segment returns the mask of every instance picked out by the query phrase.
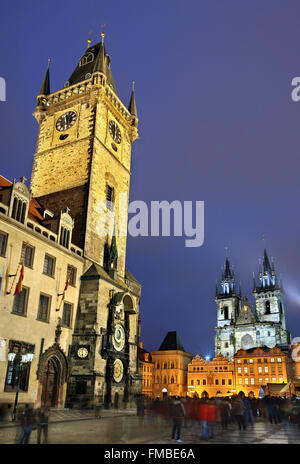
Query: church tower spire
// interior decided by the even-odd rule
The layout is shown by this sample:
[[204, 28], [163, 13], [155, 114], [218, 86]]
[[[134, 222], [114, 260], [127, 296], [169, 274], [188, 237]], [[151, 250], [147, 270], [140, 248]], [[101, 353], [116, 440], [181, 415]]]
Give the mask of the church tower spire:
[[39, 96], [41, 95], [46, 96], [50, 94], [50, 76], [49, 71], [51, 58], [48, 59], [48, 64], [47, 68], [42, 84], [39, 92]]

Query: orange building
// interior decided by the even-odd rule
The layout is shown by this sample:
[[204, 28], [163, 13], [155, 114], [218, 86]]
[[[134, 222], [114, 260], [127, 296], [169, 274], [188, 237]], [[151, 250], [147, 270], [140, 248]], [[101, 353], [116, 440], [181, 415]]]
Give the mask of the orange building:
[[185, 351], [176, 332], [168, 332], [161, 346], [158, 351], [151, 351], [152, 361], [154, 365], [153, 372], [153, 385], [152, 394], [153, 398], [159, 398], [161, 399], [167, 396], [178, 396], [185, 397], [187, 393], [187, 378], [188, 366], [193, 356], [192, 354]]
[[235, 380], [237, 393], [242, 390], [247, 396], [252, 391], [257, 398], [259, 395], [260, 389], [262, 386], [266, 393], [275, 394], [291, 394], [293, 389], [291, 382], [294, 376], [293, 370], [292, 361], [288, 353], [284, 352], [277, 347], [270, 348], [266, 347], [261, 347], [245, 350], [241, 349], [237, 351], [234, 357], [234, 362]]
[[194, 358], [188, 366], [188, 377], [187, 392], [188, 396], [208, 397], [225, 396], [232, 395], [235, 389], [234, 382], [234, 362], [230, 361], [220, 353], [218, 356], [210, 361], [205, 360], [198, 355]]
[[143, 348], [143, 342], [139, 340], [138, 353], [138, 357], [140, 364], [141, 362], [141, 367], [140, 372], [142, 372], [142, 394], [146, 397], [152, 398], [153, 378], [153, 371], [154, 363], [153, 365], [151, 354]]

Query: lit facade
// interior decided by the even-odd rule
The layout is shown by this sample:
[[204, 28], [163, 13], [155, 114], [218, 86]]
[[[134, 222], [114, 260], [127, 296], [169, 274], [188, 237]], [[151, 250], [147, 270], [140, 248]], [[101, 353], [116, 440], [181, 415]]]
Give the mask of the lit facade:
[[152, 394], [153, 398], [162, 398], [170, 396], [178, 396], [183, 397], [187, 396], [187, 389], [186, 391], [187, 379], [188, 365], [192, 358], [192, 354], [185, 351], [176, 332], [168, 332], [159, 350], [157, 351], [151, 351], [151, 355], [153, 364], [153, 385]]
[[212, 361], [205, 360], [198, 355], [195, 356], [188, 366], [187, 391], [188, 396], [193, 397], [195, 396], [200, 398], [205, 397], [227, 396], [232, 395], [235, 390], [235, 386], [234, 363], [226, 358], [221, 354], [219, 355], [211, 360]]
[[[131, 146], [138, 136], [138, 119], [133, 89], [128, 108], [120, 101], [111, 71], [111, 62], [102, 38], [101, 42], [88, 47], [63, 87], [55, 92], [50, 90], [50, 71], [48, 66], [37, 100], [35, 115], [39, 128], [29, 190], [23, 177], [19, 183], [0, 178], [0, 321], [1, 369], [0, 402], [12, 403], [18, 382], [16, 361], [8, 361], [8, 351], [22, 352], [30, 350], [35, 355], [20, 379], [20, 402], [30, 402], [36, 406], [43, 403], [53, 407], [65, 406], [80, 407], [98, 403], [117, 406], [141, 391], [142, 376], [139, 367], [137, 353], [141, 322], [139, 307], [141, 295], [141, 285], [126, 268], [126, 238], [131, 166]], [[14, 296], [22, 263], [26, 259], [22, 294]]]

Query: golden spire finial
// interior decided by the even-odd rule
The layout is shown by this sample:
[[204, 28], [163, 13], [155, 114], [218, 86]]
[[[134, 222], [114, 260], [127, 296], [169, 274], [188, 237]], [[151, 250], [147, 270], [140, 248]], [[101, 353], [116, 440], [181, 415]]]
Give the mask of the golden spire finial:
[[[89, 37], [87, 41], [88, 47], [89, 48], [91, 44], [91, 38]], [[92, 31], [89, 31], [88, 34], [91, 35]]]
[[[101, 30], [103, 31], [101, 33], [102, 43], [104, 43], [104, 40], [105, 34], [104, 30]], [[102, 25], [102, 29], [103, 29], [105, 28], [106, 24], [102, 24], [101, 27]]]
[[132, 80], [132, 91], [134, 91], [134, 88], [135, 82], [136, 81]]

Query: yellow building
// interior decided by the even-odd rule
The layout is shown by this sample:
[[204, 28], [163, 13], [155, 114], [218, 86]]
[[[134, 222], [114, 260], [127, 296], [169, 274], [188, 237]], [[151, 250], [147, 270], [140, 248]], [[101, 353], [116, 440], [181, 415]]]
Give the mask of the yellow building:
[[[50, 92], [50, 70], [48, 66], [37, 100], [35, 115], [39, 125], [30, 189], [26, 186], [24, 178], [12, 183], [1, 177], [0, 202], [0, 275], [1, 279], [0, 320], [1, 371], [0, 402], [13, 403], [16, 390], [20, 388], [19, 401], [39, 404], [43, 402], [52, 406], [87, 406], [98, 402], [117, 405], [141, 391], [141, 374], [138, 370], [137, 351], [141, 325], [139, 309], [141, 285], [126, 268], [126, 244], [131, 162], [131, 145], [138, 136], [138, 122], [134, 91], [132, 90], [128, 109], [119, 98], [112, 74], [110, 58], [106, 51], [103, 34], [100, 42], [87, 48], [62, 89]], [[20, 276], [24, 260], [23, 293], [13, 296]], [[24, 363], [20, 363], [22, 353]]]
[[195, 356], [188, 366], [187, 391], [188, 396], [193, 397], [195, 396], [200, 397], [206, 397], [227, 396], [232, 395], [235, 389], [234, 364], [221, 354], [209, 361], [202, 358], [198, 355]]
[[185, 351], [176, 332], [168, 332], [163, 342], [158, 351], [151, 351], [152, 361], [154, 365], [153, 374], [153, 398], [163, 398], [169, 396], [176, 396], [185, 397], [187, 393], [186, 387], [187, 383], [187, 377], [188, 365], [192, 358], [192, 354]]
[[143, 348], [143, 342], [140, 340], [138, 350], [138, 357], [141, 364], [142, 380], [142, 393], [145, 397], [152, 398], [153, 380], [153, 375], [154, 363], [153, 365], [151, 354]]
[[236, 387], [237, 392], [242, 391], [247, 395], [252, 391], [257, 398], [259, 396], [260, 388], [270, 386], [270, 393], [272, 393], [272, 384], [280, 384], [283, 388], [291, 382], [294, 376], [292, 362], [289, 354], [284, 352], [277, 347], [270, 348], [264, 347], [260, 348], [254, 348], [246, 350], [238, 350], [234, 357], [234, 364]]

